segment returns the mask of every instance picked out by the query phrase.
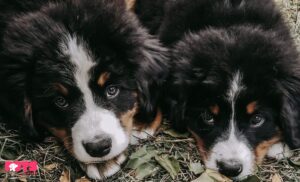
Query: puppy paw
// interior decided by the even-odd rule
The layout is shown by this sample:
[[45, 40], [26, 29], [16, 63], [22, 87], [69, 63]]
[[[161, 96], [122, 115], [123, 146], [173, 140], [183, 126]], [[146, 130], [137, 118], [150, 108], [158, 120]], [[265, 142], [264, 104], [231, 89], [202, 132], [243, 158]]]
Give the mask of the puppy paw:
[[271, 158], [276, 158], [274, 159], [280, 160], [286, 157], [290, 157], [292, 154], [292, 153], [288, 146], [285, 144], [281, 142], [279, 143], [275, 143], [277, 144], [272, 145], [268, 151], [267, 156]]
[[81, 168], [84, 170], [89, 178], [97, 180], [103, 180], [113, 175], [118, 172], [121, 168], [121, 164], [126, 160], [126, 156], [123, 154], [121, 154], [121, 155], [111, 160], [102, 162], [100, 163], [89, 163], [91, 164], [80, 163]]

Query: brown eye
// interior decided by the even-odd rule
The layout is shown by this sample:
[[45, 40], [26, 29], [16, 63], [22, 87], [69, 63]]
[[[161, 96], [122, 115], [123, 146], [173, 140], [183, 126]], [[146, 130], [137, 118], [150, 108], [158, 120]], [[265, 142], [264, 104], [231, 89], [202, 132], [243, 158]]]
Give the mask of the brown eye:
[[264, 117], [260, 114], [256, 114], [258, 115], [254, 115], [250, 120], [251, 127], [255, 128], [258, 127], [259, 127], [264, 124], [265, 120], [266, 120], [265, 117]]
[[215, 124], [215, 122], [214, 118], [212, 114], [206, 111], [204, 111], [201, 115], [202, 119], [206, 124], [211, 126]]
[[120, 90], [119, 89], [117, 86], [108, 86], [106, 89], [106, 94], [107, 98], [111, 99], [116, 97], [118, 95]]
[[55, 105], [61, 108], [65, 108], [69, 106], [69, 105], [65, 98], [61, 96], [59, 96], [55, 98], [54, 101]]

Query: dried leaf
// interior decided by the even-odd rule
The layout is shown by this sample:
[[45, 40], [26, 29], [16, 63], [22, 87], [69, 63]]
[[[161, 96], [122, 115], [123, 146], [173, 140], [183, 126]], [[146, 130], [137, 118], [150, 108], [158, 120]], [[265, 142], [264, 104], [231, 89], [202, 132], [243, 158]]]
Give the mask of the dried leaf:
[[58, 163], [53, 163], [51, 164], [45, 165], [44, 168], [45, 170], [50, 171], [58, 167]]
[[283, 182], [282, 178], [281, 177], [278, 173], [277, 173], [273, 175], [272, 178], [272, 182]]
[[165, 155], [157, 156], [156, 154], [155, 159], [164, 169], [166, 169], [172, 178], [172, 179], [176, 179], [175, 178], [180, 170], [180, 166], [178, 161], [174, 158], [173, 157], [169, 157], [169, 155]]
[[152, 163], [145, 163], [141, 165], [137, 168], [135, 173], [136, 175], [135, 177], [139, 180], [141, 180], [147, 177], [155, 175], [159, 170], [161, 168]]
[[139, 158], [147, 154], [147, 150], [145, 145], [144, 147], [141, 148], [135, 152], [131, 154], [132, 155], [128, 158], [133, 159]]
[[70, 171], [68, 169], [64, 169], [64, 171], [62, 173], [60, 178], [59, 179], [60, 182], [71, 182]]
[[300, 157], [292, 157], [294, 158], [290, 158], [289, 160], [291, 164], [291, 165], [295, 166], [300, 167]]
[[15, 150], [7, 149], [3, 151], [1, 156], [0, 157], [2, 157], [4, 159], [9, 160], [13, 160], [17, 158], [18, 156], [17, 152]]
[[22, 176], [18, 178], [18, 181], [25, 182], [27, 182], [27, 180], [25, 176]]
[[244, 182], [260, 182], [261, 181], [256, 175], [253, 175], [249, 176], [243, 180], [241, 181]]
[[75, 182], [91, 182], [91, 180], [90, 180], [85, 177], [81, 177], [81, 178], [75, 180]]
[[190, 171], [192, 172], [196, 175], [203, 173], [205, 170], [201, 163], [190, 163], [189, 166], [188, 165]]
[[206, 169], [206, 171], [198, 178], [192, 181], [193, 182], [232, 182], [232, 180], [222, 175], [215, 171], [210, 169]]
[[147, 150], [147, 149], [145, 146], [134, 153], [129, 157], [130, 159], [127, 164], [126, 167], [126, 168], [135, 169], [140, 166], [140, 165], [148, 162], [155, 156], [157, 152], [151, 149]]
[[185, 132], [187, 133], [179, 133], [172, 129], [167, 129], [169, 130], [165, 130], [164, 133], [175, 138], [187, 138], [189, 135], [189, 133]]

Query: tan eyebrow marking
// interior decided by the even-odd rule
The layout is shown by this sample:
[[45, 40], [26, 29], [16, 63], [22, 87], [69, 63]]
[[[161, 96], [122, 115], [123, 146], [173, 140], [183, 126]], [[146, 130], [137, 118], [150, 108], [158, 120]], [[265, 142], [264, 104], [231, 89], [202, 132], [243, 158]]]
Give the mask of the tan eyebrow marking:
[[127, 9], [128, 10], [133, 11], [135, 7], [136, 1], [137, 0], [125, 0], [126, 5]]
[[210, 110], [213, 114], [218, 115], [220, 111], [220, 109], [218, 105], [212, 105], [214, 106], [210, 106]]
[[55, 90], [56, 90], [62, 94], [62, 95], [67, 96], [69, 93], [68, 89], [66, 87], [59, 83], [54, 83], [53, 85]]
[[257, 107], [257, 102], [256, 101], [252, 101], [254, 102], [250, 102], [246, 107], [246, 110], [247, 114], [253, 114], [255, 111]]
[[110, 73], [106, 72], [105, 72], [101, 74], [99, 78], [97, 83], [98, 83], [99, 86], [103, 87], [108, 79], [109, 79], [110, 75]]

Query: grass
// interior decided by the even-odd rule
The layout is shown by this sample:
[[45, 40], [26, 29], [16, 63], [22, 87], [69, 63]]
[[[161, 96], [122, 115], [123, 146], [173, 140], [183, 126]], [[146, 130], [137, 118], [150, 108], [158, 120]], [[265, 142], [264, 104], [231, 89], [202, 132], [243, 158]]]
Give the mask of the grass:
[[[69, 155], [61, 144], [52, 137], [47, 138], [44, 142], [36, 144], [24, 144], [16, 131], [11, 130], [7, 130], [4, 126], [0, 125], [0, 181], [7, 181], [64, 181], [62, 182], [73, 181], [82, 182], [87, 180], [74, 159]], [[149, 176], [144, 178], [143, 181], [153, 181], [157, 182], [170, 181], [190, 181], [199, 177], [202, 169], [199, 165], [196, 172], [192, 172], [191, 164], [198, 164], [200, 163], [199, 155], [194, 142], [190, 137], [182, 137], [170, 132], [168, 123], [164, 123], [157, 136], [136, 146], [131, 146], [128, 151], [129, 155], [135, 152], [140, 152], [145, 145], [149, 153], [150, 150], [155, 153], [148, 161], [153, 168]], [[256, 175], [257, 179], [261, 181], [281, 181], [300, 182], [300, 169], [299, 165], [300, 157], [300, 151], [295, 151], [291, 158], [285, 158], [279, 161], [269, 159], [265, 160], [263, 164], [259, 166]], [[297, 0], [276, 0], [281, 8], [287, 21], [291, 27], [291, 31], [300, 49], [300, 2]], [[5, 159], [20, 160], [38, 160], [39, 168], [37, 175], [25, 176], [18, 174], [13, 174], [5, 173], [3, 166]], [[122, 170], [106, 181], [118, 181], [122, 182], [131, 181], [142, 181], [135, 178], [139, 172], [128, 167], [128, 163]], [[162, 167], [158, 162], [162, 159], [172, 164], [168, 171], [179, 173], [172, 178], [169, 172]], [[167, 159], [162, 157], [167, 155]], [[179, 168], [173, 167], [179, 165]], [[147, 169], [145, 165], [143, 169]], [[220, 179], [226, 180], [224, 177]]]

